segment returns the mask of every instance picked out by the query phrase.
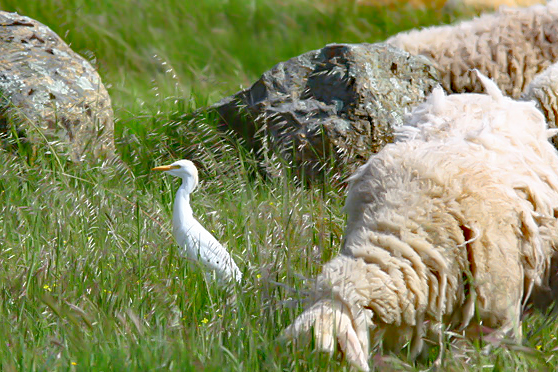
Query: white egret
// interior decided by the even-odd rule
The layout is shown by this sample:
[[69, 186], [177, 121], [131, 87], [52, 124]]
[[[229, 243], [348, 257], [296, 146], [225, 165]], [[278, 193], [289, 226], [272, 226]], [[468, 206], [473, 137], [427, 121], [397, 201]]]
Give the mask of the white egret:
[[199, 260], [208, 269], [216, 272], [219, 277], [226, 281], [234, 280], [240, 282], [242, 275], [238, 267], [226, 249], [217, 241], [213, 235], [209, 232], [194, 218], [192, 209], [190, 205], [190, 195], [198, 185], [198, 171], [194, 164], [188, 160], [179, 160], [167, 166], [161, 166], [153, 168], [152, 170], [164, 172], [182, 179], [182, 183], [176, 194], [173, 211], [173, 234], [176, 241], [181, 249], [181, 254], [193, 260]]

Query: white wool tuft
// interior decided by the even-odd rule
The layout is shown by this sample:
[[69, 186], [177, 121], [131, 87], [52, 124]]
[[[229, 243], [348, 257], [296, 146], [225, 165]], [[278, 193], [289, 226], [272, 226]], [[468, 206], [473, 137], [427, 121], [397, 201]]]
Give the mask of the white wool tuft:
[[341, 254], [326, 264], [318, 278], [318, 301], [307, 310], [284, 332], [293, 338], [314, 328], [318, 348], [331, 352], [336, 339], [349, 362], [367, 371], [370, 346], [376, 347], [381, 338], [384, 348], [398, 351], [406, 342], [410, 342], [412, 355], [417, 355], [425, 344], [424, 339], [440, 340], [441, 323], [450, 331], [462, 331], [466, 334], [479, 324], [519, 338], [522, 312], [529, 301], [545, 307], [558, 293], [558, 155], [547, 139], [548, 131], [543, 117], [532, 102], [518, 102], [503, 96], [494, 83], [478, 74], [488, 94], [456, 94], [447, 96], [437, 88], [425, 103], [415, 109], [403, 127], [396, 134], [396, 142], [386, 146], [351, 177], [345, 208], [348, 218]]
[[474, 70], [477, 76], [482, 83], [487, 94], [498, 103], [503, 103], [504, 97], [501, 91], [495, 83], [487, 77], [481, 74], [478, 69]]

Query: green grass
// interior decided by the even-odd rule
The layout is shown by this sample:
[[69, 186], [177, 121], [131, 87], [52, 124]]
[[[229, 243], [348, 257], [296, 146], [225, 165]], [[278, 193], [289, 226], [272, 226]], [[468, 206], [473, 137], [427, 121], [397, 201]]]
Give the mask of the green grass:
[[[116, 141], [123, 163], [104, 168], [66, 162], [63, 155], [46, 155], [45, 146], [32, 147], [21, 142], [0, 153], [0, 369], [4, 371], [136, 371], [175, 370], [239, 371], [348, 370], [348, 365], [338, 357], [316, 353], [310, 346], [297, 348], [276, 341], [280, 331], [300, 313], [310, 284], [303, 279], [315, 277], [324, 261], [337, 253], [342, 238], [344, 189], [335, 189], [327, 180], [312, 187], [301, 188], [287, 178], [267, 180], [258, 173], [256, 158], [234, 139], [215, 130], [211, 117], [194, 123], [183, 115], [247, 86], [276, 63], [331, 42], [376, 42], [403, 29], [450, 21], [455, 17], [430, 10], [418, 11], [402, 6], [391, 10], [358, 6], [351, 2], [313, 2], [305, 0], [156, 1], [0, 0], [0, 9], [20, 12], [47, 24], [96, 65], [109, 88], [116, 111]], [[201, 185], [193, 197], [194, 210], [202, 223], [230, 248], [246, 278], [233, 297], [217, 287], [195, 265], [179, 257], [170, 233], [171, 205], [178, 180], [148, 171], [152, 167], [182, 156], [193, 159], [200, 167]], [[536, 314], [524, 323], [525, 346], [503, 346], [485, 356], [477, 345], [470, 345], [466, 361], [450, 352], [445, 362], [445, 370], [556, 370], [557, 322], [542, 326], [544, 317]], [[404, 354], [375, 360], [386, 369], [424, 370], [429, 362], [408, 365]]]
[[192, 92], [201, 103], [212, 102], [251, 84], [265, 71], [275, 64], [310, 50], [335, 42], [377, 42], [401, 30], [424, 25], [449, 21], [454, 17], [430, 10], [416, 11], [406, 8], [391, 10], [357, 6], [351, 1], [318, 3], [308, 0], [220, 0], [186, 1], [180, 0], [146, 1], [32, 0], [0, 0], [0, 8], [25, 14], [47, 24], [70, 44], [75, 51], [95, 60], [118, 108], [128, 111], [138, 109], [142, 102], [153, 103], [157, 96], [166, 97], [178, 94], [183, 97], [191, 97]]

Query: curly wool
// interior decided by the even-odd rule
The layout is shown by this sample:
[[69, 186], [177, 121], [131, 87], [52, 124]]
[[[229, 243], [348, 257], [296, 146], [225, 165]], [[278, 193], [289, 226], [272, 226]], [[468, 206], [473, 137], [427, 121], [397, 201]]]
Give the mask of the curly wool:
[[445, 9], [459, 9], [463, 8], [486, 9], [497, 9], [503, 5], [513, 7], [523, 7], [532, 5], [536, 4], [540, 4], [546, 2], [543, 0], [448, 0], [445, 5]]
[[425, 103], [415, 109], [407, 124], [397, 133], [396, 142], [387, 146], [375, 155], [352, 176], [345, 207], [348, 217], [342, 253], [326, 264], [318, 278], [317, 301], [285, 331], [287, 336], [296, 337], [313, 329], [319, 348], [331, 352], [336, 338], [348, 361], [366, 371], [370, 345], [381, 341], [386, 349], [399, 350], [407, 341], [411, 341], [411, 354], [416, 355], [422, 350], [425, 338], [440, 338], [441, 323], [450, 330], [466, 332], [478, 324], [521, 337], [520, 327], [522, 311], [535, 294], [548, 294], [556, 284], [551, 273], [551, 260], [558, 250], [558, 155], [546, 138], [556, 133], [547, 129], [544, 118], [532, 102], [517, 102], [503, 96], [494, 83], [481, 75], [488, 94], [459, 94], [447, 96], [438, 87]]
[[547, 68], [552, 63], [558, 61], [558, 0], [552, 0], [546, 5], [536, 5], [526, 8], [502, 8], [497, 13], [483, 15], [475, 19], [448, 26], [439, 26], [401, 33], [389, 38], [386, 42], [416, 55], [421, 54], [431, 59], [436, 64], [442, 75], [442, 85], [447, 92], [457, 93], [470, 92], [482, 93], [482, 86], [471, 70], [476, 68], [483, 74], [493, 79], [505, 94], [517, 99], [536, 74]]
[[528, 100], [534, 101], [545, 116], [550, 127], [554, 128], [558, 126], [558, 63], [555, 63], [539, 74], [535, 76], [529, 85], [525, 89], [520, 98], [521, 100], [530, 101]]

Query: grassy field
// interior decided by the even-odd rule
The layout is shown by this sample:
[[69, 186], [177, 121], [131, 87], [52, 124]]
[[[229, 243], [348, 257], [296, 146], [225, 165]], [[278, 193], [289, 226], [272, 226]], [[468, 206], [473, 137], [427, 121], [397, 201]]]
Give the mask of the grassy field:
[[[327, 182], [307, 188], [296, 187], [289, 179], [264, 179], [257, 173], [254, 156], [233, 140], [217, 132], [211, 122], [183, 122], [182, 115], [250, 85], [273, 64], [332, 42], [377, 42], [403, 29], [452, 21], [456, 16], [430, 10], [415, 10], [403, 5], [387, 8], [361, 7], [352, 2], [293, 0], [164, 0], [147, 2], [136, 0], [0, 0], [0, 9], [20, 12], [48, 25], [97, 66], [112, 97], [116, 115], [116, 142], [123, 164], [103, 169], [66, 163], [62, 155], [36, 155], [23, 147], [18, 154], [0, 149], [0, 369], [4, 371], [146, 371], [167, 370], [247, 371], [350, 370], [340, 357], [313, 352], [311, 346], [298, 348], [276, 341], [281, 330], [301, 312], [310, 282], [324, 261], [337, 253], [342, 236], [344, 190], [335, 189]], [[200, 163], [200, 187], [193, 197], [194, 210], [202, 223], [232, 251], [246, 279], [231, 295], [220, 289], [193, 264], [179, 257], [170, 233], [171, 205], [178, 182], [168, 176], [150, 173], [150, 167], [186, 156]], [[468, 353], [448, 353], [444, 370], [502, 371], [557, 370], [558, 324], [545, 322], [545, 316], [535, 315], [525, 320], [523, 345], [503, 345], [485, 355], [477, 344], [467, 345]], [[422, 370], [437, 355], [435, 350], [425, 362], [410, 364], [403, 355], [375, 357], [374, 366], [379, 370]]]

